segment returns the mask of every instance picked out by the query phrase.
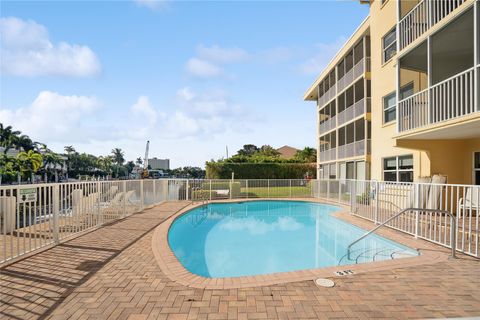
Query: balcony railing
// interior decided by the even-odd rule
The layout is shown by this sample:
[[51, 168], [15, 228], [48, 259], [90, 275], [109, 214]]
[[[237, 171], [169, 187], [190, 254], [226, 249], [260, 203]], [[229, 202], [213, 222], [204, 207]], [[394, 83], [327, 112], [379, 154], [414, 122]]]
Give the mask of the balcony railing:
[[[402, 132], [446, 121], [471, 114], [476, 112], [480, 112], [479, 106], [475, 106], [475, 87], [478, 85], [474, 79], [475, 73], [475, 68], [471, 68], [463, 72], [415, 94], [399, 102], [398, 107], [398, 131]], [[476, 68], [480, 71], [480, 66]]]
[[326, 91], [319, 99], [318, 101], [318, 105], [321, 107], [322, 106], [332, 99], [336, 94], [336, 86], [334, 85]]
[[363, 156], [369, 153], [370, 151], [370, 139], [366, 139], [368, 140], [362, 140], [354, 142], [344, 145], [338, 147], [338, 159], [350, 158], [352, 157]]
[[320, 124], [319, 129], [319, 134], [322, 134], [331, 130], [336, 127], [336, 115], [328, 120]]
[[349, 86], [353, 83], [353, 81], [366, 72], [370, 72], [370, 58], [368, 57], [361, 60], [355, 65], [349, 71], [343, 75], [343, 77], [338, 80], [337, 85], [337, 92], [340, 92]]
[[336, 148], [333, 148], [328, 150], [322, 151], [320, 153], [320, 162], [330, 161], [331, 160], [335, 160], [336, 158]]
[[[370, 98], [363, 98], [347, 108], [338, 114], [338, 122], [337, 126], [343, 125], [345, 123], [359, 116], [364, 114], [366, 109], [368, 113], [370, 110], [369, 105], [370, 107]], [[364, 107], [367, 105], [367, 108]]]
[[402, 50], [422, 35], [432, 27], [461, 5], [468, 0], [446, 0], [442, 1], [432, 0], [423, 0], [416, 5], [406, 16], [401, 19], [398, 26], [399, 36], [399, 42], [400, 50]]

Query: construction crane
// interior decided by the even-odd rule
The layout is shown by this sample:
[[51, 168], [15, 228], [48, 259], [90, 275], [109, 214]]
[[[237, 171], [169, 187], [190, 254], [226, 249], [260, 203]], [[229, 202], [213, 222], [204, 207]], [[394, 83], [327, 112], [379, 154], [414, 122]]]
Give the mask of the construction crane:
[[146, 145], [145, 156], [143, 165], [142, 178], [144, 178], [144, 179], [149, 177], [148, 166], [148, 161], [149, 145], [149, 141], [147, 141]]

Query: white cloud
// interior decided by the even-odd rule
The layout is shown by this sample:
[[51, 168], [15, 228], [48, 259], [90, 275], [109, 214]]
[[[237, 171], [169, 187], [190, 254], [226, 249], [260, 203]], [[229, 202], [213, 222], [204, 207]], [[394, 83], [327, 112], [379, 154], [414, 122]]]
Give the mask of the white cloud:
[[132, 112], [136, 115], [141, 116], [145, 118], [144, 120], [148, 122], [150, 126], [156, 125], [158, 117], [159, 118], [165, 118], [165, 114], [158, 111], [156, 109], [151, 103], [148, 97], [146, 96], [140, 96], [137, 101], [131, 108]]
[[230, 63], [235, 62], [242, 61], [248, 58], [248, 53], [244, 50], [240, 48], [223, 48], [217, 45], [214, 45], [210, 47], [206, 47], [200, 44], [197, 48], [197, 55], [201, 58], [211, 62], [220, 63]]
[[54, 92], [48, 91], [41, 91], [31, 105], [14, 110], [4, 108], [0, 109], [0, 122], [7, 124], [12, 125], [17, 129], [26, 133], [36, 140], [48, 143], [52, 141], [62, 141], [69, 142], [76, 139], [81, 136], [86, 137], [94, 133], [88, 130], [85, 130], [84, 123], [92, 112], [100, 107], [100, 103], [95, 97], [79, 96], [75, 95], [67, 96]]
[[156, 10], [158, 9], [167, 7], [168, 3], [168, 1], [166, 0], [134, 0], [134, 1], [138, 6], [145, 7], [152, 10]]
[[316, 44], [314, 49], [317, 53], [298, 66], [300, 71], [305, 74], [319, 74], [328, 64], [346, 41], [346, 37], [340, 37], [335, 41], [331, 43], [320, 43]]
[[189, 74], [195, 77], [202, 78], [211, 78], [218, 77], [224, 75], [223, 69], [214, 64], [202, 59], [196, 58], [192, 58], [187, 61], [186, 69]]
[[31, 77], [48, 75], [82, 77], [98, 74], [101, 68], [100, 63], [96, 55], [89, 47], [75, 44], [69, 44], [65, 42], [54, 44], [50, 41], [47, 29], [43, 26], [31, 20], [26, 21], [13, 17], [0, 18], [0, 37], [2, 40], [2, 45], [0, 51], [2, 57], [0, 66], [2, 73]]
[[226, 77], [226, 73], [221, 65], [229, 64], [239, 62], [246, 60], [249, 56], [247, 52], [240, 48], [223, 48], [217, 45], [214, 45], [210, 47], [199, 45], [196, 50], [196, 56], [189, 59], [186, 65], [186, 70], [188, 74], [194, 77], [206, 79], [211, 78]]

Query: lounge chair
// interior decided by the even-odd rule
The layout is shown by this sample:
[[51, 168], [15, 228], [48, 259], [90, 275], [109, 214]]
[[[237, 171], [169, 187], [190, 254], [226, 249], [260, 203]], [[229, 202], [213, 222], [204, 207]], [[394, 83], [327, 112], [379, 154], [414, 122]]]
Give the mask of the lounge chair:
[[428, 193], [428, 197], [426, 205], [427, 210], [428, 209], [440, 209], [440, 197], [444, 186], [440, 184], [445, 184], [447, 180], [446, 176], [438, 175], [434, 175], [432, 178], [432, 184]]
[[468, 210], [480, 210], [480, 187], [466, 187], [465, 190], [465, 197], [460, 198], [458, 204], [458, 208], [459, 212], [463, 211], [464, 212]]

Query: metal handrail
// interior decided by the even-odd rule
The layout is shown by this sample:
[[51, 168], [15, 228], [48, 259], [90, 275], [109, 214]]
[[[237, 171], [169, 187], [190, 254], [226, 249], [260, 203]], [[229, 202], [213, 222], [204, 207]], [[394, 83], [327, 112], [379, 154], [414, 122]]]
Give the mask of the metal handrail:
[[429, 209], [419, 208], [407, 208], [402, 210], [382, 223], [366, 233], [351, 243], [347, 248], [348, 259], [350, 260], [351, 247], [380, 228], [384, 226], [389, 222], [402, 214], [406, 212], [414, 211], [433, 212], [446, 214], [450, 216], [451, 220], [451, 226], [450, 230], [451, 234], [450, 237], [451, 247], [452, 253], [451, 251], [452, 258], [455, 258], [456, 248], [456, 220], [454, 215], [448, 211], [444, 210]]

